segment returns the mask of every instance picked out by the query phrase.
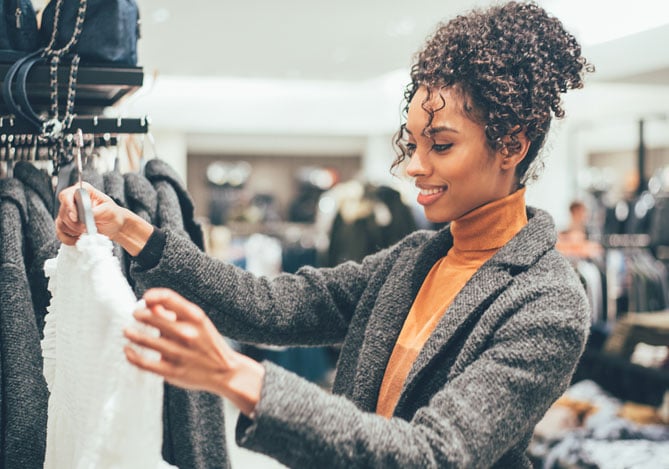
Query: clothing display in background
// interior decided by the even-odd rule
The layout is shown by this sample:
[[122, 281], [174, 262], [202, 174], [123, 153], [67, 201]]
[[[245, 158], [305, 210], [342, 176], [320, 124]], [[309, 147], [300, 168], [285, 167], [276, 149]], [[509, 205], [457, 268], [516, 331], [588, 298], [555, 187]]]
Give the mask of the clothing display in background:
[[[34, 255], [30, 248], [35, 244], [31, 237], [29, 207], [26, 198], [26, 187], [17, 179], [0, 179], [0, 410], [0, 467], [38, 469], [42, 467], [45, 453], [48, 391], [42, 372], [42, 360], [40, 342], [45, 312], [36, 310], [36, 304], [48, 299], [46, 288], [38, 297], [34, 297], [28, 270]], [[55, 232], [52, 218], [50, 235], [55, 239]], [[40, 223], [36, 216], [34, 224]], [[44, 247], [54, 246], [48, 243]]]
[[112, 255], [112, 242], [102, 235], [83, 235], [74, 247], [62, 245], [55, 259], [48, 260], [45, 265], [52, 297], [42, 343], [45, 376], [49, 391], [46, 455], [44, 469], [71, 468], [115, 467], [129, 469], [165, 468], [174, 467], [162, 461], [162, 403], [163, 381], [161, 377], [138, 369], [127, 362], [122, 348], [127, 342], [122, 333], [124, 327], [147, 328], [134, 320], [132, 314], [137, 305], [136, 299], [120, 268], [119, 260]]
[[[57, 210], [57, 201], [49, 174], [28, 161], [16, 161], [12, 176], [0, 180], [0, 295], [0, 427], [2, 431], [0, 442], [0, 468], [39, 469], [43, 467], [46, 439], [48, 392], [42, 371], [41, 341], [46, 307], [51, 299], [43, 269], [45, 260], [55, 257], [60, 243], [56, 237], [53, 217]], [[163, 419], [163, 459], [176, 466], [198, 469], [229, 467], [226, 447], [218, 442], [225, 441], [224, 406], [222, 398], [206, 392], [186, 390], [165, 384]], [[150, 168], [151, 180], [144, 173], [111, 171], [100, 174], [91, 163], [84, 168], [83, 180], [106, 193], [114, 200], [152, 224], [169, 224], [168, 228], [202, 249], [202, 231], [193, 218], [192, 203], [184, 187], [167, 164], [160, 160], [149, 160], [145, 168]], [[131, 257], [116, 245], [113, 253], [120, 261], [128, 283], [133, 287], [135, 296], [140, 297], [143, 293], [130, 274]], [[63, 189], [78, 180], [78, 174], [71, 164], [60, 168], [57, 187]], [[182, 224], [181, 230], [174, 224], [175, 220]]]
[[607, 318], [606, 313], [607, 302], [606, 293], [606, 276], [599, 264], [587, 259], [579, 259], [575, 261], [575, 268], [583, 282], [586, 290], [591, 309], [591, 323], [596, 324], [606, 322]]
[[628, 312], [636, 312], [659, 311], [667, 308], [668, 304], [667, 270], [663, 263], [654, 258], [650, 250], [646, 248], [632, 248], [616, 249], [612, 248], [607, 250], [606, 260], [608, 293], [608, 299], [612, 302], [609, 308], [610, 322], [614, 322], [619, 317]]
[[565, 393], [548, 411], [535, 430], [529, 450], [535, 461], [535, 466], [547, 469], [576, 468], [669, 468], [669, 427], [658, 418], [653, 419], [649, 422], [647, 417], [631, 419], [632, 414], [640, 415], [640, 406], [627, 404], [612, 396], [593, 381], [585, 380], [571, 386]]
[[353, 180], [348, 182], [339, 184], [322, 195], [319, 206], [335, 208], [326, 212], [321, 207], [317, 223], [321, 228], [329, 232], [329, 246], [322, 265], [334, 266], [348, 260], [360, 261], [365, 256], [390, 246], [417, 229], [417, 225], [410, 208], [402, 202], [399, 192], [387, 186], [377, 186]]

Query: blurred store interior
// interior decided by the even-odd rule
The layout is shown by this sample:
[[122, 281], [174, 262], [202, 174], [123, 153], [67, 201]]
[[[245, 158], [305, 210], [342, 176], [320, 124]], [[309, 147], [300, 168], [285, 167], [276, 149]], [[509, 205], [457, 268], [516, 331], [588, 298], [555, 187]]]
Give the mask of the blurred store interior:
[[[195, 216], [205, 229], [207, 251], [257, 273], [271, 276], [307, 265], [334, 265], [389, 245], [416, 228], [433, 228], [422, 216], [411, 181], [389, 171], [395, 155], [391, 142], [400, 124], [403, 93], [412, 57], [439, 21], [492, 2], [480, 0], [353, 1], [222, 1], [139, 0], [142, 25], [138, 56], [144, 72], [143, 86], [104, 112], [110, 117], [149, 116], [150, 135], [132, 135], [126, 144], [128, 169], [138, 167], [130, 154], [165, 160], [183, 179], [194, 202]], [[584, 54], [596, 68], [584, 87], [565, 97], [566, 119], [554, 120], [543, 154], [545, 167], [539, 179], [528, 186], [527, 204], [548, 210], [560, 231], [570, 228], [570, 204], [578, 200], [585, 206], [588, 241], [598, 245], [594, 252], [565, 249], [581, 275], [593, 306], [593, 346], [574, 379], [595, 383], [608, 395], [666, 412], [665, 421], [669, 425], [669, 275], [669, 3], [663, 0], [627, 2], [545, 0], [537, 2], [560, 18], [582, 43]], [[326, 387], [337, 350], [320, 350], [305, 357], [301, 351], [243, 348], [251, 356], [272, 358]], [[275, 467], [260, 457], [235, 448], [233, 467]], [[571, 399], [590, 393], [582, 387]], [[551, 434], [550, 424], [544, 422], [543, 435]], [[653, 350], [634, 347], [641, 342]]]

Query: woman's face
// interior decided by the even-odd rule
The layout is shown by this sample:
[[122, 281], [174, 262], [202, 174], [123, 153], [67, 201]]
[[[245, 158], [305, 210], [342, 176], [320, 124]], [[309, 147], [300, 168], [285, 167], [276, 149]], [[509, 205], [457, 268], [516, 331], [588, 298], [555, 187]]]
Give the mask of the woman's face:
[[[450, 88], [432, 92], [431, 100], [423, 105], [428, 90], [419, 88], [409, 105], [406, 128], [407, 134], [407, 146], [410, 157], [406, 170], [407, 174], [415, 180], [415, 185], [420, 190], [417, 200], [424, 208], [427, 219], [438, 223], [452, 221], [480, 206], [510, 194], [514, 185], [514, 167], [509, 170], [503, 163], [504, 157], [501, 152], [494, 152], [487, 145], [483, 126], [471, 120], [464, 114], [463, 101], [459, 94]], [[429, 116], [423, 107], [436, 110], [431, 126], [427, 128]]]

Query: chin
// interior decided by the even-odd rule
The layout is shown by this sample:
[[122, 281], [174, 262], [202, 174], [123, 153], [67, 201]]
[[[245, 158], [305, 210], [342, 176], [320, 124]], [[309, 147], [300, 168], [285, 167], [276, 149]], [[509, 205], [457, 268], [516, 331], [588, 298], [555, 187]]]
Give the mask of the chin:
[[441, 214], [435, 213], [430, 213], [430, 211], [429, 210], [425, 210], [425, 215], [427, 220], [432, 223], [436, 223], [439, 224], [444, 223], [448, 223], [452, 221], [453, 217], [446, 215], [448, 214], [439, 213]]

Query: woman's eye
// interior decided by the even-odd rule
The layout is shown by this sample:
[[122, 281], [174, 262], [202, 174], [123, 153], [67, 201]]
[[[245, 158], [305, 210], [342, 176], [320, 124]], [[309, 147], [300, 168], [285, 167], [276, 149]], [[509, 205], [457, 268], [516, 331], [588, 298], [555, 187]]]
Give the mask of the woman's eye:
[[406, 146], [406, 151], [409, 156], [413, 155], [416, 149], [416, 144], [412, 143], [407, 143]]
[[448, 150], [454, 145], [452, 144], [437, 144], [433, 145], [433, 150], [438, 153], [447, 151]]

